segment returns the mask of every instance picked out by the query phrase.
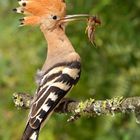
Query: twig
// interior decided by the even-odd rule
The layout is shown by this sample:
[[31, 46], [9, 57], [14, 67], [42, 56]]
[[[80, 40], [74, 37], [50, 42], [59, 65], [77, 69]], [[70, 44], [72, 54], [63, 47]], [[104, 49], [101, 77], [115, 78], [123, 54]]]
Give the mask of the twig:
[[[84, 101], [76, 101], [68, 98], [64, 98], [59, 105], [55, 110], [55, 112], [62, 113], [71, 113], [72, 115], [68, 121], [74, 121], [78, 119], [79, 117], [84, 116], [90, 117], [94, 116], [94, 117], [102, 115], [114, 115], [117, 113], [135, 113], [137, 120], [138, 124], [140, 120], [140, 97], [131, 97], [127, 98], [119, 97], [115, 97], [115, 98], [103, 100], [97, 100], [91, 99]], [[28, 94], [22, 93], [14, 93], [13, 96], [14, 102], [16, 107], [23, 109], [29, 109], [31, 106], [32, 101], [33, 97]]]

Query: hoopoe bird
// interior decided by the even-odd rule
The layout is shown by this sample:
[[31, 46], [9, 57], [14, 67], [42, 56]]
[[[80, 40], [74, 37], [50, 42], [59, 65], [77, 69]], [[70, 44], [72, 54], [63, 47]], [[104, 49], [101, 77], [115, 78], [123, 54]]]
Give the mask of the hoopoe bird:
[[15, 12], [27, 15], [22, 19], [20, 19], [21, 23], [21, 26], [28, 25], [38, 25], [43, 33], [48, 44], [47, 55], [45, 62], [41, 70], [37, 74], [37, 89], [33, 100], [25, 130], [24, 129], [23, 135], [21, 139], [24, 140], [37, 140], [39, 136], [39, 132], [43, 125], [43, 124], [53, 112], [55, 108], [60, 102], [61, 100], [78, 81], [80, 77], [81, 69], [81, 63], [80, 56], [76, 52], [68, 38], [65, 33], [65, 27], [67, 22], [75, 20], [80, 20], [84, 18], [87, 19], [88, 15], [84, 14], [78, 15], [66, 15], [66, 5], [65, 0], [18, 0], [20, 7], [14, 9]]

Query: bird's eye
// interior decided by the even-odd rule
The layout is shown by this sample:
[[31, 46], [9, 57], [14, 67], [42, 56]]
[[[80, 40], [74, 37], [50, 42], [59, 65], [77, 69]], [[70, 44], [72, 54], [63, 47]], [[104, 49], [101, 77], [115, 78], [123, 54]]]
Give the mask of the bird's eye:
[[57, 18], [57, 16], [55, 15], [52, 17], [55, 21]]

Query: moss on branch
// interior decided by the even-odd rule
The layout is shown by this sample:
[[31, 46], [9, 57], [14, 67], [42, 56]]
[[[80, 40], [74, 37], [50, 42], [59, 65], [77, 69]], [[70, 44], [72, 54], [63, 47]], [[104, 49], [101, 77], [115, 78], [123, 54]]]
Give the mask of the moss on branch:
[[[131, 97], [127, 98], [121, 97], [116, 97], [111, 99], [101, 100], [89, 99], [85, 101], [77, 101], [67, 98], [62, 99], [61, 103], [59, 105], [55, 110], [55, 112], [62, 113], [71, 113], [72, 115], [69, 119], [68, 121], [73, 121], [77, 119], [82, 116], [90, 117], [94, 116], [94, 117], [102, 115], [114, 115], [117, 113], [135, 113], [138, 123], [140, 119], [140, 97]], [[22, 93], [14, 93], [13, 95], [13, 99], [16, 107], [23, 109], [28, 109], [30, 108], [32, 103], [33, 97], [28, 94]]]

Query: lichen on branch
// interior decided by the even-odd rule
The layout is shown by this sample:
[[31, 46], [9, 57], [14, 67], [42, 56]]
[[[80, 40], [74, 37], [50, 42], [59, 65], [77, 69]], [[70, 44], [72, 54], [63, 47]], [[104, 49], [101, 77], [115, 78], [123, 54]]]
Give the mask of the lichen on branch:
[[[140, 122], [140, 97], [131, 97], [127, 98], [121, 97], [115, 97], [111, 99], [101, 100], [89, 99], [85, 101], [76, 101], [72, 99], [66, 98], [62, 99], [60, 103], [56, 109], [55, 108], [55, 112], [60, 113], [71, 113], [72, 115], [68, 120], [69, 122], [74, 121], [83, 116], [88, 117], [94, 117], [102, 115], [114, 115], [117, 113], [135, 113], [136, 118], [138, 123]], [[22, 93], [14, 93], [13, 96], [13, 100], [15, 104], [16, 107], [23, 109], [28, 109], [30, 108], [32, 103], [33, 97], [28, 94]]]

